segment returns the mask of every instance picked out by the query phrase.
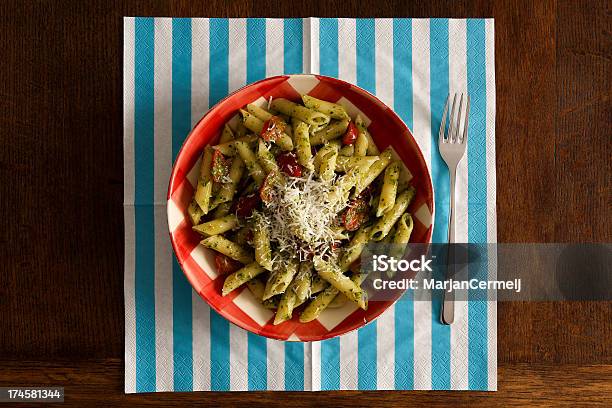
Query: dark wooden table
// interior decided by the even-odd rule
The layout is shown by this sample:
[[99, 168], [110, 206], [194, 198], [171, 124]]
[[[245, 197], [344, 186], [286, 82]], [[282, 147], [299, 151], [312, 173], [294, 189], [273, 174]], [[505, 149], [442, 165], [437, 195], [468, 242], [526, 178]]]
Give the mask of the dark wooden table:
[[577, 401], [612, 405], [612, 303], [499, 303], [499, 389], [498, 393], [442, 392], [222, 393], [123, 395], [123, 315], [122, 16], [269, 16], [494, 17], [496, 42], [497, 130], [497, 183], [498, 238], [500, 242], [612, 242], [611, 146], [612, 138], [611, 80], [612, 32], [611, 3], [604, 0], [510, 1], [315, 1], [297, 0], [273, 3], [252, 0], [230, 1], [5, 1], [0, 2], [0, 242], [0, 385], [64, 385], [68, 406], [197, 403], [210, 406], [242, 405], [293, 406], [391, 406], [421, 403], [431, 406], [473, 405], [573, 405]]

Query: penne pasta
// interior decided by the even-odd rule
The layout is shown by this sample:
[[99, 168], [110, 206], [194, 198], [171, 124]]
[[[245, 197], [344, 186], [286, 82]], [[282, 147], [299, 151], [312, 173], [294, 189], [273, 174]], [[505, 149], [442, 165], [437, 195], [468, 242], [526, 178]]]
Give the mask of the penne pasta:
[[306, 107], [319, 112], [326, 114], [332, 118], [339, 119], [348, 119], [349, 116], [344, 107], [338, 104], [318, 99], [308, 95], [302, 95], [302, 99]]
[[319, 145], [340, 138], [346, 131], [349, 123], [349, 119], [345, 119], [338, 121], [334, 122], [321, 129], [316, 131], [311, 135], [310, 140], [311, 145]]
[[222, 296], [225, 296], [244, 284], [253, 279], [265, 271], [265, 269], [261, 266], [255, 262], [253, 262], [231, 274], [225, 279], [224, 284], [222, 290]]
[[264, 308], [273, 310], [278, 308], [279, 304], [279, 299], [276, 297], [271, 298], [264, 301], [263, 299], [263, 295], [265, 288], [265, 284], [258, 278], [260, 277], [256, 277], [246, 282], [247, 289], [248, 288], [256, 299], [260, 301]]
[[360, 256], [364, 248], [369, 241], [371, 232], [371, 227], [363, 226], [357, 232], [347, 246], [341, 258], [339, 263], [339, 267], [342, 272], [348, 271], [351, 264], [357, 260]]
[[208, 213], [210, 208], [210, 204], [212, 193], [213, 182], [211, 181], [204, 182], [204, 180], [199, 180], [194, 197], [195, 200], [199, 206], [201, 210], [204, 215]]
[[[390, 236], [389, 242], [392, 243], [390, 255], [397, 259], [403, 258], [408, 243], [409, 243], [412, 232], [414, 226], [412, 216], [408, 213], [404, 213], [397, 222], [395, 231], [390, 231], [384, 239], [385, 240]], [[394, 276], [394, 271], [390, 269], [386, 272], [389, 277]]]
[[330, 142], [318, 150], [313, 159], [313, 164], [316, 170], [318, 171], [320, 167], [322, 158], [332, 151], [338, 151], [339, 149], [340, 144], [336, 142]]
[[283, 294], [279, 303], [274, 322], [275, 325], [279, 324], [292, 318], [293, 310], [296, 306], [301, 304], [308, 299], [310, 294], [311, 278], [311, 267], [310, 263], [301, 263], [298, 274]]
[[248, 113], [249, 113], [257, 118], [263, 122], [264, 122], [270, 119], [274, 115], [268, 111], [264, 109], [253, 104], [247, 104], [247, 109]]
[[231, 157], [236, 155], [236, 151], [235, 147], [236, 143], [243, 142], [248, 145], [252, 144], [258, 140], [258, 137], [254, 135], [248, 135], [243, 137], [237, 138], [231, 141], [219, 144], [213, 147], [213, 149], [218, 150], [225, 156]]
[[366, 139], [368, 143], [367, 146], [367, 152], [366, 150], [367, 155], [376, 155], [380, 154], [380, 152], [366, 127], [364, 122], [360, 115], [356, 115], [355, 124], [360, 132]]
[[[257, 135], [259, 135], [262, 133], [265, 122], [256, 116], [248, 112], [249, 111], [240, 110], [243, 117], [243, 122], [246, 127]], [[293, 144], [292, 140], [290, 136], [283, 132], [278, 139], [273, 141], [273, 143], [277, 144], [282, 150], [289, 151], [293, 149]], [[260, 109], [262, 108], [257, 108], [253, 105], [253, 109]], [[264, 116], [261, 112], [261, 110], [260, 115]]]
[[243, 110], [240, 110], [243, 119], [243, 123], [246, 128], [257, 135], [261, 134], [262, 130], [263, 130], [264, 122], [256, 116], [251, 114], [247, 111]]
[[[343, 293], [339, 293], [328, 306], [330, 308], [336, 308], [341, 307], [345, 304], [348, 299]], [[350, 278], [356, 285], [360, 286], [366, 278], [368, 274], [366, 273], [354, 273]]]
[[[277, 326], [294, 318], [297, 308], [303, 306], [298, 321], [305, 323], [313, 320], [328, 308], [340, 307], [349, 301], [367, 309], [367, 294], [361, 286], [366, 275], [361, 273], [358, 261], [369, 241], [392, 244], [401, 249], [409, 242], [413, 227], [412, 216], [406, 212], [416, 191], [407, 184], [411, 177], [393, 157], [390, 147], [380, 154], [362, 118], [358, 115], [353, 120], [342, 105], [303, 94], [300, 103], [281, 98], [271, 99], [267, 106], [251, 103], [239, 110], [240, 120], [235, 116], [221, 128], [218, 144], [203, 148], [195, 191], [186, 211], [194, 232], [202, 235], [201, 245], [242, 264], [241, 268], [225, 277], [221, 292], [224, 297], [245, 284], [260, 307], [275, 311], [273, 322]], [[234, 265], [218, 265], [219, 271], [228, 270]], [[350, 123], [351, 134], [344, 138]], [[225, 258], [216, 257], [217, 263]]]
[[242, 121], [238, 121], [234, 134], [235, 138], [240, 138], [244, 137], [248, 133], [248, 129], [245, 127], [243, 122]]
[[408, 243], [414, 226], [412, 217], [410, 213], [406, 213], [401, 216], [396, 225], [397, 225], [396, 231], [393, 235], [393, 244], [397, 244], [399, 245]]
[[266, 286], [263, 298], [265, 300], [275, 295], [284, 293], [296, 274], [298, 269], [298, 264], [294, 261], [290, 261], [284, 269], [278, 269], [272, 272]]
[[273, 100], [271, 107], [280, 112], [289, 116], [297, 118], [299, 120], [315, 126], [329, 123], [330, 117], [320, 112], [318, 112], [285, 99], [281, 98], [278, 98]]
[[[292, 113], [294, 107], [297, 104], [284, 98], [274, 98], [269, 107], [273, 110], [289, 117], [293, 116]], [[296, 117], [296, 119], [302, 120], [300, 119]]]
[[366, 303], [364, 291], [348, 277], [342, 273], [338, 267], [330, 263], [324, 262], [315, 258], [314, 265], [320, 277], [325, 280], [352, 301], [359, 305], [362, 309], [366, 309]]
[[397, 196], [394, 206], [382, 216], [377, 223], [373, 227], [369, 237], [375, 241], [381, 241], [388, 233], [399, 218], [406, 210], [415, 194], [415, 190], [413, 187], [409, 187]]
[[336, 160], [338, 156], [338, 149], [333, 149], [327, 153], [323, 157], [322, 155], [319, 170], [319, 175], [322, 181], [331, 181], [335, 176]]
[[347, 157], [353, 156], [355, 150], [354, 145], [346, 145], [341, 148], [339, 152], [339, 155]]
[[355, 191], [353, 193], [353, 197], [356, 197], [382, 173], [390, 163], [392, 159], [392, 154], [390, 148], [387, 148], [381, 155], [380, 153], [379, 159], [369, 167], [368, 171], [363, 173], [358, 180], [355, 187]]
[[354, 156], [358, 157], [362, 157], [367, 155], [369, 142], [365, 132], [359, 131], [357, 138], [354, 144]]
[[328, 306], [334, 299], [338, 295], [339, 291], [336, 287], [330, 285], [322, 292], [317, 295], [305, 308], [298, 319], [302, 323], [306, 323], [311, 321], [317, 318]]
[[298, 161], [298, 163], [308, 169], [313, 170], [314, 168], [312, 161], [312, 155], [309, 135], [308, 130], [308, 126], [305, 122], [297, 121], [298, 122], [295, 126], [295, 131], [294, 136]]
[[225, 203], [220, 203], [215, 209], [212, 215], [212, 218], [215, 219], [223, 217], [229, 214], [232, 204], [231, 202], [223, 202]]
[[311, 284], [311, 288], [310, 289], [312, 294], [318, 293], [324, 290], [329, 284], [324, 280], [317, 274], [314, 274], [312, 278]]
[[211, 180], [211, 170], [212, 164], [213, 148], [207, 145], [203, 153], [200, 168], [199, 176], [199, 180], [203, 180], [203, 184]]
[[[253, 241], [255, 252], [255, 260], [262, 266], [270, 272], [272, 269], [272, 263], [270, 241], [270, 233], [268, 227], [259, 214], [254, 214], [255, 218], [253, 232]], [[264, 300], [268, 298], [269, 297], [265, 297]]]
[[378, 156], [349, 157], [343, 156], [338, 156], [336, 163], [336, 172], [345, 172], [353, 168], [365, 166], [369, 167], [378, 160]]
[[249, 264], [253, 262], [253, 257], [250, 251], [239, 245], [227, 239], [220, 235], [213, 235], [199, 242], [206, 247], [212, 249], [225, 255], [232, 259], [233, 259], [244, 264]]
[[231, 201], [235, 195], [238, 184], [242, 178], [244, 171], [245, 166], [243, 160], [238, 156], [233, 158], [231, 166], [229, 172], [229, 182], [222, 184], [214, 200], [213, 201], [213, 205], [217, 206], [217, 205]]
[[193, 226], [199, 224], [202, 217], [204, 215], [198, 203], [197, 203], [194, 198], [190, 203], [188, 207], [188, 215]]
[[228, 142], [234, 139], [234, 134], [232, 130], [229, 126], [228, 124], [225, 124], [219, 140], [219, 143], [223, 143]]
[[231, 214], [223, 217], [212, 220], [192, 227], [192, 229], [202, 235], [209, 236], [222, 234], [231, 230], [238, 226], [238, 219], [235, 214]]
[[254, 153], [251, 149], [246, 142], [240, 141], [236, 141], [234, 145], [238, 154], [244, 162], [249, 173], [254, 180], [257, 186], [261, 186], [262, 183], [265, 177], [265, 173], [264, 171], [258, 162]]
[[237, 244], [243, 246], [249, 244], [248, 239], [249, 235], [253, 234], [252, 229], [248, 226], [243, 226], [236, 232], [233, 238], [233, 241]]
[[392, 208], [395, 203], [400, 172], [400, 163], [396, 161], [388, 166], [385, 170], [382, 189], [377, 207], [376, 216], [379, 217], [383, 215], [387, 211]]
[[259, 142], [257, 153], [258, 162], [266, 173], [267, 174], [273, 171], [280, 172], [274, 156], [270, 151], [263, 139], [260, 139]]

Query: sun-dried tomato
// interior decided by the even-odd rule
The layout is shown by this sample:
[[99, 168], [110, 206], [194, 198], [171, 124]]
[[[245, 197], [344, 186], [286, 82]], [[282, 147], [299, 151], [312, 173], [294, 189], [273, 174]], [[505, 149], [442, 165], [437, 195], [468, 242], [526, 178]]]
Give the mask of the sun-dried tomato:
[[258, 194], [249, 194], [251, 195], [241, 196], [238, 200], [236, 206], [234, 210], [237, 216], [242, 217], [249, 217], [253, 211], [258, 205], [261, 200]]
[[281, 171], [286, 174], [293, 177], [300, 177], [302, 174], [302, 166], [298, 162], [297, 156], [295, 152], [291, 151], [291, 152], [282, 153], [277, 156], [276, 159]]
[[368, 217], [369, 208], [368, 203], [364, 198], [356, 198], [349, 203], [348, 208], [344, 212], [342, 216], [342, 223], [347, 231], [354, 231], [360, 228], [360, 226], [364, 224]]
[[342, 139], [343, 146], [344, 145], [352, 145], [356, 141], [358, 134], [358, 130], [355, 124], [351, 121], [348, 125], [347, 129]]
[[236, 271], [242, 267], [241, 263], [226, 256], [220, 253], [215, 253], [215, 263], [218, 274], [225, 274], [232, 273]]
[[229, 176], [229, 172], [231, 163], [231, 159], [225, 157], [219, 150], [215, 150], [213, 154], [211, 165], [211, 173], [213, 181], [219, 183], [226, 182]]
[[277, 172], [273, 170], [266, 176], [262, 184], [259, 189], [259, 195], [261, 199], [264, 203], [268, 203], [273, 199], [273, 195], [274, 185], [278, 176]]
[[260, 135], [262, 139], [268, 142], [272, 141], [273, 142], [279, 139], [282, 135], [285, 130], [286, 126], [282, 119], [277, 116], [272, 116], [269, 120], [265, 121]]

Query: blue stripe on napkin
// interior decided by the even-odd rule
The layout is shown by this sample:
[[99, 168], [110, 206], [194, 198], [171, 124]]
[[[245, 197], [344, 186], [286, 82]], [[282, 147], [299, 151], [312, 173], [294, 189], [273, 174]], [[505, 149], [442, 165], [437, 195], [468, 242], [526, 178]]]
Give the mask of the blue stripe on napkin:
[[[338, 77], [338, 20], [331, 18], [322, 18], [319, 24], [319, 43], [312, 46], [319, 46], [320, 63], [319, 70], [320, 74], [334, 77]], [[321, 390], [332, 390], [340, 388], [340, 342], [338, 337], [321, 342]]]
[[[173, 19], [172, 24], [172, 156], [174, 161], [185, 138], [191, 130], [191, 39], [191, 19]], [[175, 257], [173, 255], [173, 336], [174, 366], [173, 374], [174, 390], [179, 391], [189, 391], [193, 389], [192, 315], [192, 288], [182, 271]]]
[[357, 85], [362, 88], [373, 94], [376, 94], [375, 73], [375, 24], [374, 19], [358, 19], [356, 22], [356, 50]]
[[155, 293], [154, 286], [155, 278], [154, 209], [152, 205], [154, 201], [154, 51], [154, 18], [138, 18], [135, 22], [135, 91], [134, 110], [135, 114], [134, 135], [135, 164], [135, 297], [136, 319], [136, 392], [151, 392], [156, 390], [155, 308]]
[[294, 19], [284, 19], [284, 73], [287, 74], [303, 73], [303, 22], [301, 18], [296, 18]]
[[[210, 19], [209, 33], [210, 39], [209, 59], [210, 63], [209, 80], [209, 106], [211, 107], [228, 94], [228, 66], [229, 44], [229, 28], [228, 19]], [[230, 389], [230, 372], [229, 321], [217, 314], [211, 307], [210, 311], [211, 339], [211, 390], [225, 391]]]
[[[262, 79], [266, 77], [266, 32], [265, 19], [261, 18], [247, 20], [247, 43], [246, 80], [248, 84]], [[248, 339], [248, 384], [249, 390], [265, 390], [267, 386], [267, 343], [265, 338], [249, 332], [247, 335]]]
[[[449, 92], [449, 66], [448, 19], [431, 19], [430, 24], [430, 92], [432, 148], [431, 153], [431, 163], [432, 177], [435, 187], [435, 219], [432, 239], [434, 243], [440, 243], [447, 242], [449, 189], [449, 175], [446, 165], [440, 155], [437, 147], [438, 135], [444, 105]], [[432, 300], [432, 365], [431, 372], [433, 389], [450, 389], [450, 327], [440, 323], [439, 319], [441, 306], [441, 302], [439, 298]], [[444, 275], [443, 271], [436, 271], [438, 279], [443, 279]]]
[[299, 342], [285, 342], [285, 389], [293, 391], [304, 391], [304, 344]]
[[265, 19], [261, 18], [253, 18], [247, 20], [247, 76], [247, 83], [251, 83], [266, 77], [266, 26]]
[[336, 390], [340, 389], [340, 340], [337, 336], [336, 338], [329, 339], [321, 342], [321, 390]]
[[[375, 51], [376, 47], [375, 40], [375, 24], [374, 19], [357, 19], [356, 24], [356, 67], [357, 85], [373, 94], [376, 94]], [[376, 389], [377, 381], [377, 322], [375, 321], [358, 330], [358, 389], [363, 390], [371, 390]]]
[[[468, 241], [476, 243], [487, 243], [487, 196], [486, 163], [486, 93], [485, 24], [484, 20], [467, 20], [467, 60], [468, 92], [471, 97], [471, 103], [467, 152], [468, 158]], [[479, 300], [473, 300], [468, 303], [468, 311], [469, 367], [479, 367], [468, 371], [469, 389], [482, 390], [488, 388], [488, 365], [480, 363], [487, 360], [488, 353], [487, 332], [488, 328], [487, 309], [487, 301]], [[487, 278], [487, 260], [485, 256], [479, 263], [469, 269], [469, 277], [482, 280]], [[481, 251], [484, 255], [487, 251]]]
[[321, 18], [319, 25], [319, 53], [320, 65], [319, 70], [320, 74], [338, 78], [338, 20], [333, 18]]
[[248, 332], [248, 388], [250, 391], [267, 389], [267, 338]]
[[[303, 29], [301, 19], [290, 19], [283, 22], [283, 32], [285, 36], [283, 42], [283, 68], [285, 74], [290, 73], [286, 71], [301, 72], [303, 61]], [[287, 342], [285, 345], [285, 389], [288, 390], [300, 391], [304, 390], [304, 372], [305, 368], [304, 355], [304, 347], [303, 343], [291, 343]]]
[[[393, 57], [394, 79], [394, 110], [412, 131], [413, 128], [413, 111], [412, 60], [412, 19], [402, 19], [393, 21]], [[414, 385], [414, 313], [413, 294], [409, 289], [395, 305], [395, 354], [394, 385], [396, 389], [412, 389]]]

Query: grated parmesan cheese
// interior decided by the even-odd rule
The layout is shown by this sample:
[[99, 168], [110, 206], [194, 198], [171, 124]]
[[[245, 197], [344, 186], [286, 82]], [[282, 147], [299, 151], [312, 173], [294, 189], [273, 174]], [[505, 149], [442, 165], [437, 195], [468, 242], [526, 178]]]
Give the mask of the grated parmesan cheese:
[[277, 248], [273, 252], [272, 264], [276, 267], [284, 267], [289, 260], [298, 258], [300, 262], [310, 259], [313, 254], [326, 258], [333, 257], [332, 245], [338, 240], [338, 231], [335, 227], [338, 213], [346, 207], [348, 197], [344, 196], [338, 198], [338, 194], [330, 194], [337, 189], [335, 181], [323, 181], [314, 178], [312, 172], [307, 172], [303, 177], [285, 177], [283, 182], [277, 183], [271, 192], [271, 200], [264, 204], [263, 210], [258, 216], [259, 222], [263, 222], [268, 226], [270, 234], [270, 242]]

